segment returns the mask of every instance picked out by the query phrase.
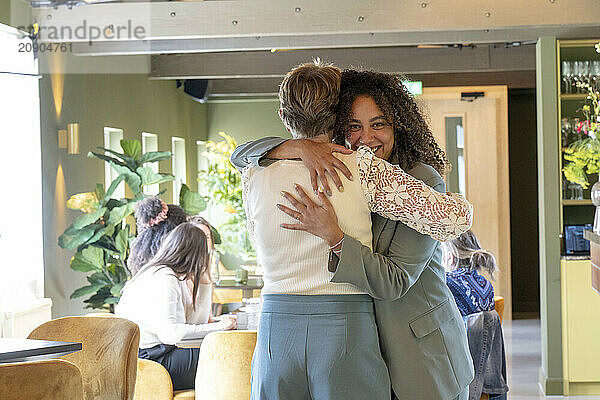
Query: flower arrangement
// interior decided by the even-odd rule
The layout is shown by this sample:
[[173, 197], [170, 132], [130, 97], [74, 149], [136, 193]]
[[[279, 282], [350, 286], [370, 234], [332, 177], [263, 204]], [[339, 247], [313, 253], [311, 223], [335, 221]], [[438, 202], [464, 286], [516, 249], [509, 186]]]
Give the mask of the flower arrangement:
[[563, 171], [567, 180], [574, 183], [580, 184], [583, 188], [587, 188], [589, 184], [587, 175], [592, 174], [600, 173], [600, 137], [600, 106], [599, 101], [600, 93], [588, 83], [577, 82], [577, 86], [586, 90], [588, 94], [585, 105], [581, 108], [584, 118], [576, 126], [577, 133], [583, 133], [584, 137], [571, 144], [565, 151], [564, 158], [568, 163], [564, 166]]

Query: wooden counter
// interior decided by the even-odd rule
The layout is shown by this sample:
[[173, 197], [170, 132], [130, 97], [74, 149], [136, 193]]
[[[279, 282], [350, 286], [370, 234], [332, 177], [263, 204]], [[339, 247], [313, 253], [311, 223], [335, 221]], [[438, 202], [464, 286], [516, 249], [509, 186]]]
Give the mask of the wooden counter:
[[600, 236], [591, 231], [587, 230], [584, 233], [584, 238], [590, 241], [591, 264], [592, 286], [596, 292], [600, 294]]

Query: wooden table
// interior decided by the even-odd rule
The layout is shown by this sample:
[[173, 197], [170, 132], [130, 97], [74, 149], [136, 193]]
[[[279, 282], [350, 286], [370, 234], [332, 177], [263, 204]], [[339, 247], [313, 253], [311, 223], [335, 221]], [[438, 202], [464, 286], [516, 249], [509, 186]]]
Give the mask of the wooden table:
[[78, 351], [82, 349], [82, 343], [39, 340], [13, 338], [0, 338], [0, 363], [14, 362], [31, 361], [51, 358], [55, 358]]
[[590, 241], [591, 268], [592, 282], [592, 286], [595, 291], [600, 294], [600, 236], [589, 230], [584, 230], [584, 238]]
[[238, 289], [242, 291], [243, 298], [253, 298], [253, 290], [258, 290], [262, 289], [264, 284], [262, 278], [258, 277], [249, 277], [246, 284], [236, 283], [234, 278], [226, 280], [222, 279], [214, 285], [216, 289]]

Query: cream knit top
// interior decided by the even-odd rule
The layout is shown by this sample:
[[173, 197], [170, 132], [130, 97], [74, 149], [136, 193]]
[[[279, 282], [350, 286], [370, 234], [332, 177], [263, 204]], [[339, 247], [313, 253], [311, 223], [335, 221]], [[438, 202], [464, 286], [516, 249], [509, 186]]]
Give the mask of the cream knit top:
[[[282, 160], [265, 167], [249, 166], [242, 173], [243, 194], [250, 236], [256, 247], [259, 260], [264, 269], [262, 294], [295, 294], [308, 295], [331, 294], [365, 294], [352, 284], [330, 282], [333, 275], [327, 268], [329, 253], [328, 245], [320, 238], [306, 232], [280, 228], [281, 223], [298, 223], [276, 207], [277, 203], [289, 205], [280, 192], [285, 191], [295, 194], [294, 184], [300, 184], [312, 199], [319, 204], [318, 198], [312, 193], [309, 173], [301, 161]], [[362, 147], [350, 155], [336, 155], [346, 164], [352, 173], [354, 180], [350, 181], [340, 174], [344, 187], [343, 193], [336, 190], [329, 199], [334, 207], [341, 230], [371, 249], [372, 244], [371, 221], [370, 212], [375, 212], [389, 219], [401, 221], [416, 230], [439, 240], [451, 240], [470, 228], [472, 221], [472, 206], [461, 195], [450, 193], [438, 193], [424, 183], [406, 173], [400, 168], [374, 156], [370, 148]]]

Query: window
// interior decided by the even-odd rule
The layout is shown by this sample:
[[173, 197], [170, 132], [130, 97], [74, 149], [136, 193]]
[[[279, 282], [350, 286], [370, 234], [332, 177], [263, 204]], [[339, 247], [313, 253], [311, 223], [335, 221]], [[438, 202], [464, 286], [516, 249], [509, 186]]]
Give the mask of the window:
[[[205, 153], [206, 153], [207, 149], [206, 148], [206, 142], [204, 141], [198, 141], [196, 142], [197, 146], [197, 150], [198, 170], [198, 176], [199, 178], [201, 174], [208, 169], [208, 159]], [[199, 188], [199, 191], [203, 189], [204, 188]]]
[[[158, 136], [155, 134], [146, 132], [142, 132], [142, 150], [143, 154], [150, 152], [154, 152], [158, 151]], [[154, 184], [145, 186], [144, 186], [143, 190], [146, 195], [150, 195], [154, 196], [159, 194], [159, 184]], [[159, 173], [159, 163], [156, 162], [152, 163], [148, 163], [143, 166], [150, 167], [154, 173]]]
[[[104, 147], [111, 150], [122, 153], [120, 142], [123, 138], [123, 130], [118, 128], [104, 127]], [[120, 174], [108, 163], [105, 163], [105, 190], [107, 190], [111, 184]], [[111, 198], [117, 199], [121, 199], [125, 197], [125, 183], [121, 182], [113, 193]], [[110, 156], [109, 152], [104, 153]]]
[[[44, 281], [42, 207], [42, 168], [40, 124], [40, 108], [38, 66], [32, 52], [21, 53], [16, 51], [20, 44], [32, 45], [30, 38], [19, 38], [17, 31], [4, 26], [0, 31], [0, 114], [0, 136], [2, 140], [2, 157], [0, 157], [0, 173], [3, 189], [0, 199], [0, 254], [3, 258], [0, 262], [0, 313], [22, 309], [31, 306], [44, 296]], [[52, 180], [49, 185], [64, 183], [61, 163], [52, 171], [45, 171]], [[58, 151], [57, 132], [44, 132], [44, 136], [55, 138], [48, 141], [48, 145], [56, 147], [47, 151]], [[2, 321], [0, 321], [0, 336], [2, 336]], [[52, 214], [52, 204], [48, 211]]]
[[465, 162], [464, 145], [465, 141], [463, 116], [447, 116], [445, 119], [446, 141], [446, 152], [449, 160], [452, 165], [452, 169], [448, 176], [448, 184], [447, 190], [456, 193], [466, 194]]
[[185, 143], [185, 139], [177, 137], [172, 137], [172, 172], [175, 177], [173, 184], [173, 195], [172, 204], [179, 204], [179, 196], [181, 188], [181, 185], [186, 183], [186, 166]]

